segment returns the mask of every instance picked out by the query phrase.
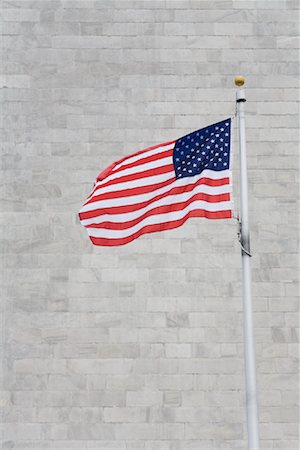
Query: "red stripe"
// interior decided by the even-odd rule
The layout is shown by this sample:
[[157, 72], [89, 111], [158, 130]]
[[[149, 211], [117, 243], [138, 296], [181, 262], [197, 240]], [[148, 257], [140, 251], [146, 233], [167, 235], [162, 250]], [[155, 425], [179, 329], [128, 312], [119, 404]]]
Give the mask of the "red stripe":
[[105, 194], [96, 195], [83, 205], [97, 201], [111, 199], [115, 199], [124, 197], [128, 197], [136, 195], [145, 194], [161, 188], [167, 186], [175, 181], [175, 177], [157, 184], [138, 187], [127, 189], [118, 190], [111, 192], [103, 193]]
[[[85, 203], [84, 205], [95, 202], [96, 201], [126, 197], [148, 193], [161, 188], [175, 181], [175, 176], [174, 179], [170, 179], [163, 182], [152, 185], [137, 187], [124, 190], [124, 189], [97, 195], [93, 196], [90, 200]], [[219, 179], [201, 178], [197, 184], [204, 184], [208, 186], [222, 186], [230, 183], [229, 177], [224, 177], [226, 178]]]
[[104, 172], [107, 177], [110, 173], [107, 169], [111, 170], [118, 165], [131, 158], [140, 155], [149, 151], [154, 150], [158, 148], [167, 146], [173, 144], [175, 144], [176, 140], [173, 141], [170, 141], [162, 144], [158, 144], [147, 148], [136, 152], [128, 156], [126, 156], [117, 161], [111, 165], [106, 169], [99, 174], [96, 180], [97, 181], [101, 180], [103, 176]]
[[228, 210], [213, 212], [206, 211], [201, 209], [202, 210], [197, 210], [191, 211], [185, 216], [181, 219], [176, 220], [159, 224], [154, 224], [145, 226], [140, 230], [127, 237], [114, 239], [90, 237], [91, 240], [94, 245], [109, 246], [115, 246], [127, 244], [142, 235], [153, 232], [157, 232], [172, 229], [179, 227], [185, 223], [189, 218], [194, 217], [204, 217], [210, 219], [223, 219], [232, 217], [232, 211]]
[[[103, 185], [97, 185], [97, 183], [104, 180], [109, 176], [116, 173], [122, 172], [123, 170], [139, 166], [140, 165], [158, 160], [164, 158], [169, 157], [173, 155], [173, 149], [158, 153], [151, 156], [146, 156], [134, 162], [122, 166], [115, 170], [113, 169], [123, 161], [130, 158], [139, 153], [145, 152], [150, 150], [147, 149], [124, 158], [114, 163], [113, 163], [104, 170], [97, 176], [96, 181], [92, 190], [88, 198], [92, 196], [96, 190], [100, 189]], [[163, 144], [156, 147], [161, 147], [174, 143], [172, 142]]]
[[122, 176], [118, 178], [108, 181], [104, 184], [99, 185], [101, 186], [96, 186], [95, 191], [102, 188], [124, 182], [133, 181], [137, 179], [147, 178], [148, 177], [162, 174], [170, 172], [174, 172], [174, 168], [173, 164], [169, 164], [164, 166], [135, 173], [127, 175]]
[[217, 195], [213, 195], [201, 193], [198, 193], [193, 196], [187, 200], [183, 202], [165, 205], [153, 208], [137, 218], [132, 220], [120, 223], [120, 222], [105, 221], [101, 223], [87, 225], [86, 228], [96, 228], [117, 230], [121, 230], [130, 228], [134, 226], [139, 223], [146, 218], [154, 215], [158, 215], [182, 210], [191, 204], [195, 201], [201, 200], [210, 203], [216, 203], [226, 201], [230, 201], [230, 194], [226, 193]]
[[[128, 205], [111, 207], [95, 209], [93, 210], [80, 213], [79, 214], [80, 219], [82, 220], [91, 218], [96, 217], [102, 214], [113, 213], [118, 214], [132, 212], [140, 209], [147, 206], [155, 201], [167, 196], [171, 195], [180, 194], [185, 192], [189, 192], [199, 185], [215, 186], [219, 186], [228, 185], [230, 181], [228, 177], [222, 179], [216, 180], [211, 179], [203, 178], [198, 179], [196, 183], [190, 184], [185, 186], [175, 187], [164, 193], [154, 196], [150, 200], [139, 203], [136, 203], [132, 205]], [[154, 191], [156, 188], [156, 184], [152, 187]], [[170, 181], [172, 182], [175, 181], [175, 178]], [[99, 196], [102, 201], [103, 197]], [[93, 198], [92, 200], [88, 203], [92, 203]]]
[[123, 165], [117, 169], [112, 171], [113, 174], [117, 173], [126, 169], [128, 169], [144, 164], [158, 160], [168, 157], [172, 156], [173, 154], [173, 149], [155, 154], [147, 157], [147, 156], [136, 161], [125, 165]]

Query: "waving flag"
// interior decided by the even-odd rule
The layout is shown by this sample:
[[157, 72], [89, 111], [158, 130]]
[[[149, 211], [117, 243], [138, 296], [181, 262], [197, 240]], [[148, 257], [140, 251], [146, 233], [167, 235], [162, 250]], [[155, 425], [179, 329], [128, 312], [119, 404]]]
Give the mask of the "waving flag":
[[124, 158], [112, 164], [97, 177], [93, 190], [79, 213], [81, 224], [86, 227], [92, 243], [96, 245], [113, 246], [126, 244], [143, 234], [171, 229], [181, 226], [191, 217], [203, 217], [211, 219], [232, 218], [230, 170], [230, 136], [231, 118], [191, 133], [177, 140], [147, 148]]

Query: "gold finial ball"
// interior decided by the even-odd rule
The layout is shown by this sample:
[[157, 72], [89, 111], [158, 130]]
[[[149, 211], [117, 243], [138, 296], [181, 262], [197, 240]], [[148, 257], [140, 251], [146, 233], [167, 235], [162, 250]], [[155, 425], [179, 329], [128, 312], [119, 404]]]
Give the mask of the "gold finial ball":
[[241, 75], [239, 75], [235, 77], [234, 82], [235, 80], [235, 85], [239, 87], [243, 86], [245, 82], [245, 77]]

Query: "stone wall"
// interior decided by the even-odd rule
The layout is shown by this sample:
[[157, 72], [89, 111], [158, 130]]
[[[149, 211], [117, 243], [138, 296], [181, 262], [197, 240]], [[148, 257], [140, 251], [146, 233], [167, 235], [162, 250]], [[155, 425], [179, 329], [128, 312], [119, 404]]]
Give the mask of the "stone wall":
[[[194, 218], [177, 230], [146, 235], [126, 246], [117, 248], [93, 247], [76, 216], [98, 173], [114, 160], [150, 145], [177, 138], [191, 131], [235, 114], [234, 75], [241, 73], [247, 77], [247, 128], [253, 280], [253, 293], [260, 417], [261, 450], [297, 450], [297, 294], [297, 169], [298, 149], [297, 92], [299, 68], [295, 39], [298, 29], [298, 1], [170, 0], [3, 0], [2, 110], [5, 116], [1, 175], [4, 184], [1, 203], [3, 320], [2, 329], [4, 355], [2, 369], [3, 449], [192, 450], [246, 449], [246, 437], [240, 256], [236, 220], [212, 221]], [[237, 145], [233, 150], [234, 199], [238, 211], [238, 176]]]

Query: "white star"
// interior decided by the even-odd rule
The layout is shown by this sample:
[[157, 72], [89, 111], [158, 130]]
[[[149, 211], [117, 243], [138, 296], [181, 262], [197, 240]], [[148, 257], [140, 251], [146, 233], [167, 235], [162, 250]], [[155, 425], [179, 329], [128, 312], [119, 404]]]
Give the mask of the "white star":
[[205, 147], [208, 149], [210, 149], [210, 146]]
[[223, 163], [224, 166], [227, 166], [227, 163]]
[[225, 132], [225, 136], [228, 136], [230, 134], [226, 133]]
[[224, 152], [224, 156], [227, 156], [228, 153], [226, 152]]
[[219, 129], [222, 131], [224, 131], [224, 128]]
[[224, 124], [227, 126], [230, 124], [228, 122]]
[[199, 143], [198, 142], [194, 145], [199, 146]]

